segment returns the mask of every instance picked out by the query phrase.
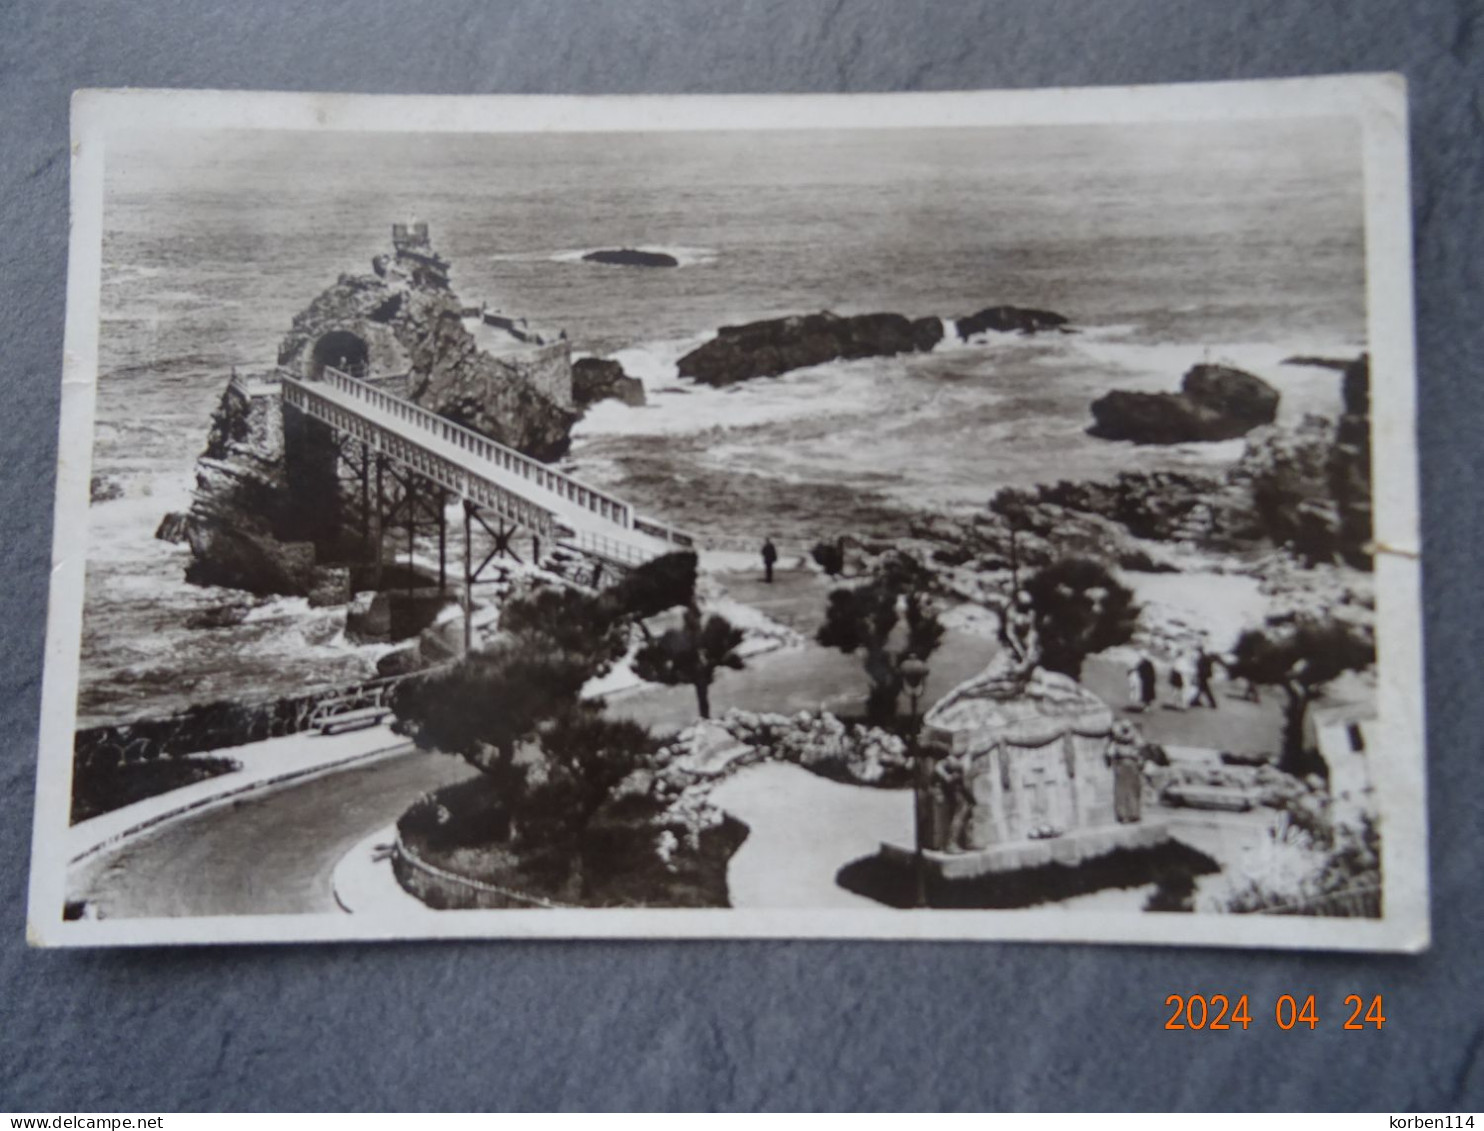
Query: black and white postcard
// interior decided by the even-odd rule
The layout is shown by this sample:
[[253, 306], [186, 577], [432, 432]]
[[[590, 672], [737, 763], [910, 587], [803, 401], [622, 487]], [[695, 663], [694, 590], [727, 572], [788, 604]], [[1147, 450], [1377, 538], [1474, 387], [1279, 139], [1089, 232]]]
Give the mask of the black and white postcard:
[[39, 946], [495, 936], [1027, 939], [1381, 950], [1425, 948], [1428, 918], [1406, 103], [1400, 78], [1353, 77], [1171, 87], [851, 96], [437, 98], [169, 91], [81, 91], [73, 103], [71, 254], [54, 553], [29, 922]]

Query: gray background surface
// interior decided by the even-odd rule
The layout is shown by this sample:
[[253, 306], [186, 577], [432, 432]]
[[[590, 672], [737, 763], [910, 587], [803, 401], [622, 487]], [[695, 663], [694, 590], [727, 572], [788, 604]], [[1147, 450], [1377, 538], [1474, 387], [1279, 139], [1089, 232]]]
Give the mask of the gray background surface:
[[[1479, 549], [1484, 343], [1480, 314], [1484, 12], [1477, 2], [1048, 0], [970, 3], [815, 2], [207, 3], [10, 3], [0, 10], [0, 375], [5, 417], [0, 437], [0, 959], [0, 1109], [49, 1111], [331, 1108], [1340, 1108], [1456, 1110], [1484, 1107], [1484, 906], [1479, 868], [1484, 837]], [[808, 943], [440, 943], [154, 950], [108, 953], [27, 951], [23, 938], [64, 318], [69, 91], [86, 86], [165, 86], [384, 92], [670, 92], [873, 91], [1139, 83], [1385, 70], [1406, 72], [1412, 95], [1435, 945], [1421, 958], [1036, 945]], [[1170, 992], [1250, 993], [1256, 1022], [1248, 1032], [1164, 1032]], [[1278, 1032], [1266, 1004], [1284, 992], [1319, 996], [1321, 1028]], [[1384, 993], [1388, 1022], [1382, 1032], [1341, 1030], [1343, 996]]]

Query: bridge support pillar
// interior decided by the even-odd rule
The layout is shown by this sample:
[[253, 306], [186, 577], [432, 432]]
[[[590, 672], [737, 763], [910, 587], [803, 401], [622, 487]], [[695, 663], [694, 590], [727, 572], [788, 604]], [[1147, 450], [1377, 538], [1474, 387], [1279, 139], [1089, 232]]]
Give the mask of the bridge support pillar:
[[447, 493], [440, 490], [437, 494], [437, 516], [439, 555], [439, 583], [440, 593], [447, 590], [446, 513], [448, 502]]
[[361, 530], [363, 545], [370, 542], [370, 520], [369, 475], [371, 458], [369, 445], [363, 440], [360, 445], [359, 482], [360, 490]]
[[374, 508], [370, 511], [371, 525], [368, 549], [371, 559], [371, 588], [380, 589], [382, 581], [382, 569], [385, 495], [384, 486], [385, 456], [377, 455], [375, 465], [375, 493]]
[[406, 510], [408, 540], [407, 545], [407, 569], [406, 588], [409, 599], [413, 596], [416, 582], [415, 568], [416, 500], [414, 487], [415, 479], [409, 474], [404, 483], [404, 502]]
[[462, 509], [463, 513], [463, 532], [464, 542], [463, 565], [464, 578], [463, 593], [464, 615], [464, 652], [467, 657], [472, 648], [472, 589], [473, 577], [471, 521], [473, 508], [468, 500], [464, 500]]

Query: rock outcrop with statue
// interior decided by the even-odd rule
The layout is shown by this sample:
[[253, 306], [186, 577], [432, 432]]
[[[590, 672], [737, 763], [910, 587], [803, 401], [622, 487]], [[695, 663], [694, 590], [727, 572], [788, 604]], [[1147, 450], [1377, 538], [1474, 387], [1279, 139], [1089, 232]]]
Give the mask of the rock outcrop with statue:
[[571, 350], [564, 335], [545, 335], [514, 318], [463, 304], [450, 286], [449, 264], [432, 249], [425, 224], [393, 226], [393, 254], [376, 256], [368, 274], [343, 274], [297, 315], [278, 349], [277, 369], [232, 375], [214, 417], [206, 447], [198, 461], [192, 507], [185, 516], [167, 516], [160, 533], [191, 546], [190, 580], [266, 594], [308, 596], [317, 603], [342, 603], [350, 599], [353, 567], [366, 536], [357, 491], [337, 477], [337, 446], [331, 430], [297, 412], [282, 412], [277, 373], [315, 381], [330, 367], [379, 387], [529, 456], [550, 461], [565, 454], [579, 411], [573, 400]]

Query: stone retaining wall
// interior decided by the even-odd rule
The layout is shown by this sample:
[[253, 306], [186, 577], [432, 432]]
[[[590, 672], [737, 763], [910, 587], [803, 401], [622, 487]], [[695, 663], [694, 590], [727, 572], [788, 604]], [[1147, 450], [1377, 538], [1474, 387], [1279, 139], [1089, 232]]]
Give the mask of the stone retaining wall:
[[438, 910], [563, 908], [564, 905], [516, 890], [462, 876], [431, 864], [421, 858], [406, 845], [399, 832], [396, 838], [392, 861], [394, 875], [401, 886], [429, 907]]

